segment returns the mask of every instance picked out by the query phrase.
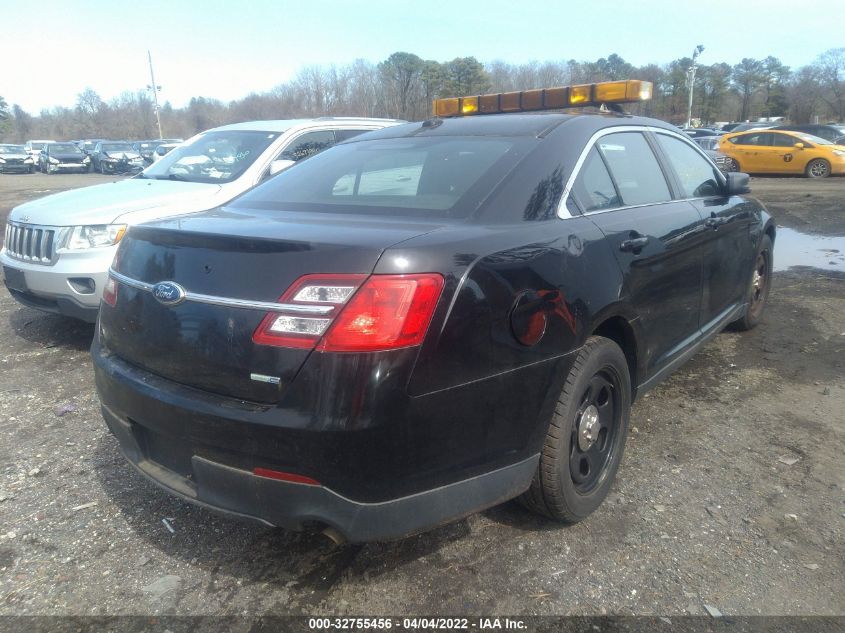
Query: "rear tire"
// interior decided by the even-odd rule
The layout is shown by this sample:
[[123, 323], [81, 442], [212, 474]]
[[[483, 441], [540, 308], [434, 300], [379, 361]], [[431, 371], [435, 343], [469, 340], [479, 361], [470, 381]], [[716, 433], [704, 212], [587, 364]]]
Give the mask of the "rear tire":
[[751, 277], [746, 301], [748, 305], [744, 316], [731, 324], [733, 330], [744, 331], [751, 330], [760, 323], [766, 305], [770, 290], [773, 265], [773, 245], [769, 235], [764, 235], [757, 255]]
[[830, 176], [831, 170], [830, 163], [824, 159], [813, 159], [806, 165], [805, 173], [808, 178], [825, 178]]
[[591, 336], [581, 349], [567, 377], [548, 428], [537, 471], [528, 490], [519, 498], [521, 503], [531, 510], [562, 522], [573, 523], [583, 520], [598, 508], [608, 493], [621, 461], [628, 429], [631, 400], [631, 387], [627, 361], [619, 345], [607, 338]]

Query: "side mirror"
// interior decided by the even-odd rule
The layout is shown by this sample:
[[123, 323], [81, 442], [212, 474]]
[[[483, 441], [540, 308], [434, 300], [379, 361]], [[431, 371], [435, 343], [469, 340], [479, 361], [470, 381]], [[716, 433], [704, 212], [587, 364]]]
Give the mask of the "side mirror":
[[738, 195], [750, 193], [751, 190], [749, 184], [750, 179], [748, 174], [739, 172], [730, 172], [726, 174], [726, 183], [725, 190], [727, 195]]
[[802, 142], [798, 142], [794, 144], [794, 146], [796, 149], [803, 150], [805, 146]]
[[275, 160], [270, 163], [269, 171], [269, 175], [274, 175], [282, 171], [296, 163], [292, 160], [278, 159], [280, 160]]

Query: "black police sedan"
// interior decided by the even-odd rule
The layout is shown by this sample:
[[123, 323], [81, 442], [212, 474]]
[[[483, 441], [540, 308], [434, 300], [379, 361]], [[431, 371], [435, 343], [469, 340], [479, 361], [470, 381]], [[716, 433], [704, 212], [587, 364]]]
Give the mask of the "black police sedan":
[[131, 228], [120, 246], [105, 293], [92, 352], [104, 417], [129, 462], [168, 491], [199, 505], [291, 529], [323, 529], [353, 541], [393, 538], [419, 531], [519, 496], [529, 508], [566, 523], [584, 519], [601, 504], [621, 463], [632, 401], [673, 371], [728, 324], [747, 330], [760, 321], [769, 290], [775, 227], [760, 203], [746, 196], [748, 176], [722, 173], [684, 133], [659, 121], [609, 112], [595, 114], [519, 113], [531, 109], [638, 99], [646, 86], [578, 87], [457, 99], [436, 104], [437, 118], [380, 130], [338, 145], [267, 181], [221, 208]]

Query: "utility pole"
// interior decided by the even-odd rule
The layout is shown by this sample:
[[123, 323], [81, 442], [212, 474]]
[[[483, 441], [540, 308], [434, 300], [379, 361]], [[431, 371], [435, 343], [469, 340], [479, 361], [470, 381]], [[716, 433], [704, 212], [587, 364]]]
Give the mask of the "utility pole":
[[148, 56], [151, 79], [151, 84], [146, 87], [152, 91], [154, 99], [154, 107], [159, 135], [159, 139], [163, 139], [163, 135], [161, 126], [158, 97], [158, 93], [161, 89], [161, 86], [156, 84], [154, 76], [152, 60], [150, 51], [148, 49]]
[[687, 80], [689, 93], [688, 106], [688, 114], [686, 127], [691, 127], [692, 112], [693, 94], [694, 83], [697, 66], [696, 61], [698, 57], [704, 49], [703, 45], [697, 45], [693, 53], [691, 66], [688, 68], [687, 75]]

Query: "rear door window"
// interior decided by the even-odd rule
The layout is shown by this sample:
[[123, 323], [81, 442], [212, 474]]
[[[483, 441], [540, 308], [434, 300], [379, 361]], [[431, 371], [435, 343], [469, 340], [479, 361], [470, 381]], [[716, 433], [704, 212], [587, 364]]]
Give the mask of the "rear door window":
[[573, 194], [583, 211], [587, 212], [611, 209], [622, 205], [621, 201], [605, 164], [597, 149], [593, 147], [588, 154], [573, 186]]
[[305, 133], [294, 139], [283, 151], [279, 157], [280, 159], [296, 161], [303, 160], [330, 147], [335, 144], [335, 136], [333, 131], [329, 130], [324, 130]]
[[668, 184], [655, 155], [642, 133], [638, 132], [622, 132], [604, 135], [595, 144], [606, 163], [623, 205], [628, 206], [670, 201], [672, 197]]

